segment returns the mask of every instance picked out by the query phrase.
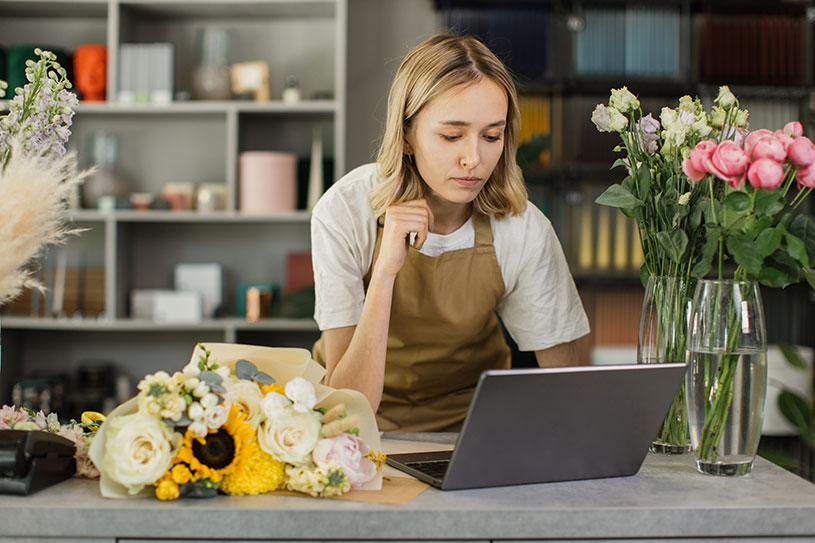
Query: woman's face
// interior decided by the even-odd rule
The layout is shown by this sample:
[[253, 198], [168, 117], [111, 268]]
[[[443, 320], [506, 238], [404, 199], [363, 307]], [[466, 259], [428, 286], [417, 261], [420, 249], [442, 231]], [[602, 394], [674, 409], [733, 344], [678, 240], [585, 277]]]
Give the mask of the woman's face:
[[408, 130], [407, 140], [420, 175], [430, 189], [430, 198], [437, 197], [453, 203], [469, 203], [474, 199], [487, 181], [502, 155], [504, 147], [503, 137], [506, 124], [508, 101], [504, 89], [486, 77], [476, 83], [454, 87], [430, 100], [418, 114]]

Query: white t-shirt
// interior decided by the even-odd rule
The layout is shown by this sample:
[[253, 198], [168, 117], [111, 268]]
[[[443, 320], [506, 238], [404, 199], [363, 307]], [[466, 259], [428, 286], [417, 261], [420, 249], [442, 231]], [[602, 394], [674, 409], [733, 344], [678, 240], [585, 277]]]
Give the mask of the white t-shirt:
[[[529, 202], [522, 215], [490, 220], [493, 242], [506, 290], [496, 309], [507, 329], [521, 350], [528, 351], [543, 349], [581, 337], [589, 332], [588, 321], [561, 248], [551, 223], [537, 207]], [[355, 169], [336, 182], [323, 196], [313, 210], [311, 222], [312, 252], [316, 295], [315, 320], [321, 330], [353, 325], [359, 322], [365, 296], [363, 277], [371, 267], [377, 234], [377, 227], [369, 197], [377, 182], [377, 164], [366, 164]], [[442, 235], [429, 233], [421, 252], [430, 256], [436, 256], [447, 251], [473, 247], [475, 243], [473, 217], [453, 233]]]

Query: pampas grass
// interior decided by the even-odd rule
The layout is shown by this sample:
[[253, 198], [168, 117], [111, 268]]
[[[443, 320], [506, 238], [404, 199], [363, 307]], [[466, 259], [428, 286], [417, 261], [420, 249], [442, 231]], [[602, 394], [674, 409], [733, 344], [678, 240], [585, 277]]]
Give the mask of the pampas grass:
[[20, 294], [24, 288], [43, 288], [34, 278], [31, 265], [49, 246], [64, 243], [67, 236], [83, 231], [67, 225], [67, 207], [78, 186], [91, 171], [78, 171], [75, 153], [71, 152], [61, 157], [45, 159], [40, 156], [24, 153], [20, 141], [12, 141], [11, 146], [11, 155], [5, 169], [0, 172], [0, 306]]

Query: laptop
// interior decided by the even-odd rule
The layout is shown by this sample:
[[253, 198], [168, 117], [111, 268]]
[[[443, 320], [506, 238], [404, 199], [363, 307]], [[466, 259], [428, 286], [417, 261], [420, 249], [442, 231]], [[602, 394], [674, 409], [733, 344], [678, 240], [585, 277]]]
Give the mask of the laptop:
[[685, 374], [687, 364], [638, 364], [522, 369], [488, 370], [481, 375], [453, 451], [393, 454], [387, 455], [387, 464], [443, 490], [450, 490], [587, 479], [629, 476], [638, 471]]

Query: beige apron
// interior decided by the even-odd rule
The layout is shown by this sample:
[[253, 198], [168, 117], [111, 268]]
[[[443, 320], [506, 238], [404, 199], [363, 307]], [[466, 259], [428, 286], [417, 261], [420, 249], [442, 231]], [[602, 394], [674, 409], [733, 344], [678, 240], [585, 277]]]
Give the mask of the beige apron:
[[[376, 416], [381, 431], [453, 431], [459, 428], [465, 416], [478, 379], [483, 370], [509, 367], [511, 356], [494, 309], [503, 295], [505, 287], [493, 245], [489, 217], [476, 213], [474, 218], [475, 247], [447, 252], [435, 257], [425, 255], [411, 247], [395, 280], [386, 357], [383, 396]], [[364, 278], [366, 289], [379, 254], [383, 229], [379, 227], [377, 235], [372, 267]], [[323, 338], [314, 345], [314, 359], [325, 364]]]

